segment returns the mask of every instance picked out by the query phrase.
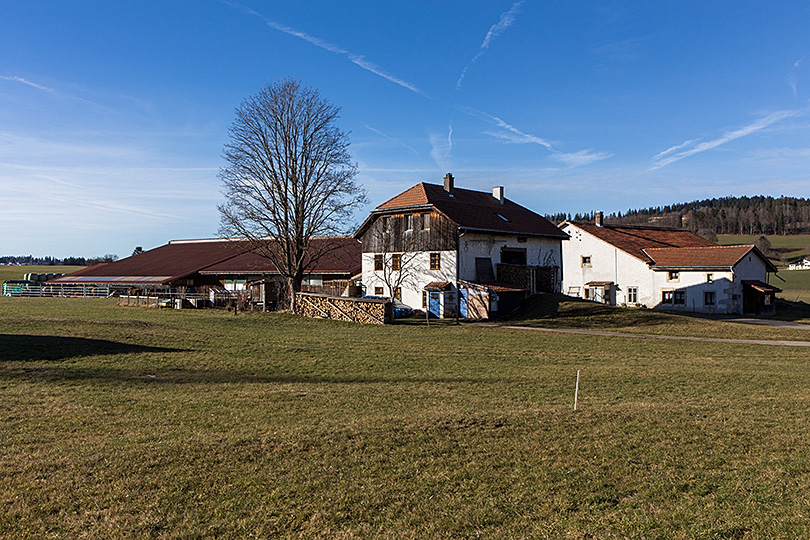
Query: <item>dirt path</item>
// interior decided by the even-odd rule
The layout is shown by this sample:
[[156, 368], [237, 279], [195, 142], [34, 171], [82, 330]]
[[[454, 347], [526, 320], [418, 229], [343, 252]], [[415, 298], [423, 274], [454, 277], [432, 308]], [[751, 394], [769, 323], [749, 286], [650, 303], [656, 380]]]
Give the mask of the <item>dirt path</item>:
[[611, 337], [640, 338], [688, 341], [759, 345], [781, 346], [804, 347], [810, 347], [810, 341], [765, 340], [713, 338], [643, 334], [613, 332], [590, 330], [548, 328], [506, 325], [481, 322], [483, 323], [469, 323], [476, 326], [545, 332], [551, 332], [588, 335]]

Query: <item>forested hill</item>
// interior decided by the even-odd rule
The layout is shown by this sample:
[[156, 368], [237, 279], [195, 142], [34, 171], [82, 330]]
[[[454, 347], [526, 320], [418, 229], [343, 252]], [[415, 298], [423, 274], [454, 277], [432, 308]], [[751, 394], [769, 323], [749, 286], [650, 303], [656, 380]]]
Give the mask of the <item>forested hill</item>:
[[[785, 235], [810, 233], [810, 199], [802, 198], [753, 196], [755, 197], [725, 197], [630, 211], [624, 214], [620, 213], [606, 215], [604, 219], [605, 224], [624, 225], [652, 225], [666, 227], [682, 227], [703, 236], [714, 234], [767, 235]], [[548, 216], [553, 222], [558, 223], [565, 220], [593, 220], [593, 212], [584, 214], [559, 214]]]

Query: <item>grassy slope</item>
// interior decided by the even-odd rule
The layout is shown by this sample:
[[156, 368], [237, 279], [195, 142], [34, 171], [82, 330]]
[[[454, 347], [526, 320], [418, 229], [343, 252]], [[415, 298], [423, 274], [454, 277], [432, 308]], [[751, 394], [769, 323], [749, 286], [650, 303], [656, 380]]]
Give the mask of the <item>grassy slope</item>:
[[[276, 315], [118, 308], [106, 300], [0, 298], [0, 505], [0, 537], [301, 538], [547, 537], [552, 538], [793, 538], [810, 536], [810, 427], [805, 416], [810, 399], [810, 349], [559, 335], [448, 325], [361, 326]], [[570, 411], [576, 370], [581, 368], [580, 412]]]

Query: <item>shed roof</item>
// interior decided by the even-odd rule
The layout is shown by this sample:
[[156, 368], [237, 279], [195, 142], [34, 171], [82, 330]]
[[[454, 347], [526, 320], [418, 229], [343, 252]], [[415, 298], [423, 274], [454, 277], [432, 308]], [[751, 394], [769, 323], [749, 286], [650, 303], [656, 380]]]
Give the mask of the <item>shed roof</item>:
[[459, 227], [465, 229], [567, 239], [567, 235], [548, 220], [532, 211], [508, 199], [503, 199], [503, 204], [490, 193], [459, 188], [454, 187], [450, 193], [440, 185], [421, 183], [379, 205], [354, 236], [361, 235], [376, 215], [411, 209], [416, 210], [433, 208], [442, 213]]

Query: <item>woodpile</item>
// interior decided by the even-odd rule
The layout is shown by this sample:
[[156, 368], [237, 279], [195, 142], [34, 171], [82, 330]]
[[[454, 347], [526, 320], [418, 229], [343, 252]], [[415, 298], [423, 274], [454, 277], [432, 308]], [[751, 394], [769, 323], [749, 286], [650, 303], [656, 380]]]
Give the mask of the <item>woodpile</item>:
[[322, 295], [309, 293], [297, 293], [297, 312], [301, 315], [313, 318], [322, 318], [370, 324], [390, 324], [393, 320], [393, 311], [391, 302], [379, 299], [368, 299]]

